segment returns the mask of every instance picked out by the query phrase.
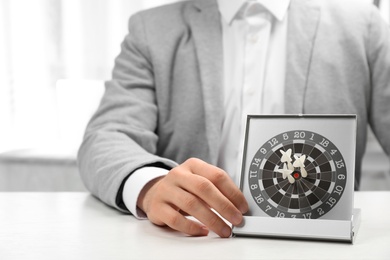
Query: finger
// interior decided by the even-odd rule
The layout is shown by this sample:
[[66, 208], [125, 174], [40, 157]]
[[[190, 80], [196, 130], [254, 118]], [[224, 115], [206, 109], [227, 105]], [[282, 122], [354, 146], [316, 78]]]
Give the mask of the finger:
[[[178, 176], [178, 180], [183, 189], [190, 193], [181, 196], [179, 207], [197, 218], [217, 233], [221, 235], [220, 229], [224, 228], [224, 221], [223, 221], [211, 211], [210, 207], [214, 209], [223, 217], [233, 224], [238, 226], [242, 221], [242, 213], [234, 206], [232, 202], [221, 193], [214, 185], [214, 184], [205, 178], [194, 174]], [[186, 178], [188, 182], [181, 181], [180, 178]], [[206, 216], [205, 218], [199, 217], [204, 215]]]
[[[230, 237], [231, 233], [231, 229], [218, 215], [214, 213], [206, 203], [196, 196], [188, 192], [183, 190], [180, 195], [180, 199], [175, 201], [175, 206], [188, 213], [197, 219], [221, 237]], [[234, 208], [233, 204], [231, 208]]]
[[228, 174], [221, 169], [198, 159], [192, 158], [187, 161], [188, 163], [189, 170], [193, 173], [197, 175], [202, 176], [211, 181], [228, 200], [230, 200], [238, 210], [242, 213], [247, 212], [248, 208], [248, 204], [243, 194], [228, 175]]
[[[184, 182], [191, 183], [190, 179], [194, 177], [199, 178], [204, 178], [196, 175], [185, 173], [182, 171], [175, 171], [167, 176], [167, 180], [164, 181], [163, 185], [160, 185], [159, 190], [158, 202], [154, 202], [148, 214], [148, 218], [154, 223], [160, 225], [165, 224], [175, 229], [192, 235], [195, 232], [188, 231], [192, 228], [186, 226], [188, 222], [182, 222], [175, 219], [174, 220], [170, 219], [175, 216], [182, 215], [181, 212], [185, 212], [194, 217], [221, 237], [229, 237], [231, 234], [231, 229], [219, 216], [215, 214], [205, 202], [197, 196], [181, 188]], [[169, 213], [163, 214], [162, 208], [167, 212], [166, 206], [171, 208], [170, 210], [176, 211], [176, 213]], [[171, 185], [173, 181], [176, 185]], [[165, 182], [170, 184], [166, 186]], [[232, 207], [234, 209], [233, 204]]]
[[[224, 218], [235, 225], [239, 225], [242, 221], [242, 213], [216, 188], [213, 183], [206, 179], [207, 178], [192, 173], [184, 167], [179, 169], [173, 170], [169, 173], [167, 177], [169, 181], [175, 183], [174, 187], [180, 187], [189, 193], [174, 194], [174, 190], [170, 190], [170, 198], [168, 201], [182, 210], [187, 212], [208, 226], [209, 228], [222, 237], [226, 237], [230, 236], [231, 230], [222, 219], [211, 210], [210, 207], [214, 209]], [[177, 201], [172, 198], [181, 198]], [[163, 194], [168, 194], [164, 192]]]
[[[167, 225], [173, 229], [180, 231], [193, 236], [203, 236], [208, 234], [209, 230], [206, 225], [186, 219], [181, 212], [187, 212], [199, 220], [201, 217], [204, 221], [208, 219], [210, 209], [200, 199], [184, 190], [179, 186], [175, 185], [174, 181], [177, 174], [173, 176], [170, 174], [159, 182], [155, 187], [151, 188], [152, 198], [148, 199], [148, 205], [146, 213], [150, 221], [155, 224], [160, 226]], [[192, 176], [194, 174], [187, 174], [188, 176]], [[204, 210], [207, 213], [202, 213]], [[225, 231], [225, 234], [230, 233]], [[194, 202], [191, 202], [192, 198]], [[203, 210], [200, 210], [201, 206]]]
[[159, 221], [164, 223], [171, 228], [178, 231], [182, 232], [191, 236], [205, 236], [209, 234], [209, 229], [204, 224], [188, 219], [173, 208], [170, 205], [166, 204], [160, 209], [159, 214]]

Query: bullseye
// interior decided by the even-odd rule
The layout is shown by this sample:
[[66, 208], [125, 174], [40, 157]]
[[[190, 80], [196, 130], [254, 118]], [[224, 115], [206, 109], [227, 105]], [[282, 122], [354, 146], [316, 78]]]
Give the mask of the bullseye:
[[300, 173], [299, 172], [295, 172], [294, 174], [293, 172], [293, 176], [295, 179], [299, 179], [300, 177]]

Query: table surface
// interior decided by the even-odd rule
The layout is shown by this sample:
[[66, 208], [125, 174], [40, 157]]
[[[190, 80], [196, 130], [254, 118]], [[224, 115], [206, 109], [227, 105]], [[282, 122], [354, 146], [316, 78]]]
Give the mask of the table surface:
[[212, 232], [206, 237], [190, 237], [167, 228], [157, 227], [146, 220], [142, 221], [107, 206], [88, 193], [76, 192], [43, 193], [25, 192], [1, 192], [0, 197], [0, 259], [151, 259], [390, 259], [390, 192], [355, 192], [355, 207], [362, 209], [362, 218], [360, 228], [354, 244], [335, 242], [313, 241], [283, 239], [253, 238], [238, 237], [222, 239]]

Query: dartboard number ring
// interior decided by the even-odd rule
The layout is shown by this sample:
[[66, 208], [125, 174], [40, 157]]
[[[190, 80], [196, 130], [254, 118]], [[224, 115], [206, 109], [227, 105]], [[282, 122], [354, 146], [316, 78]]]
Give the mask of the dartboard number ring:
[[249, 167], [248, 182], [252, 198], [261, 210], [271, 217], [316, 219], [321, 217], [333, 209], [341, 198], [346, 186], [347, 172], [345, 161], [339, 149], [329, 139], [315, 132], [304, 130], [295, 130], [278, 134], [267, 141], [258, 149], [253, 158]]

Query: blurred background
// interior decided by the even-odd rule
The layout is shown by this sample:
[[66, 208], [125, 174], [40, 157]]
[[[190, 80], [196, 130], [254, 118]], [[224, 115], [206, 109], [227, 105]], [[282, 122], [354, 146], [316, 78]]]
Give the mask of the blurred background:
[[[81, 191], [85, 190], [78, 175], [76, 161], [76, 153], [88, 120], [96, 108], [103, 92], [104, 81], [110, 79], [114, 61], [120, 50], [120, 44], [127, 32], [127, 21], [132, 14], [140, 10], [172, 2], [178, 0], [0, 0], [0, 191]], [[374, 137], [370, 134], [367, 153], [364, 159], [362, 186], [362, 190], [390, 190], [390, 169], [389, 161], [377, 143]], [[390, 11], [390, 0], [374, 1], [379, 8], [384, 19], [389, 23]]]

